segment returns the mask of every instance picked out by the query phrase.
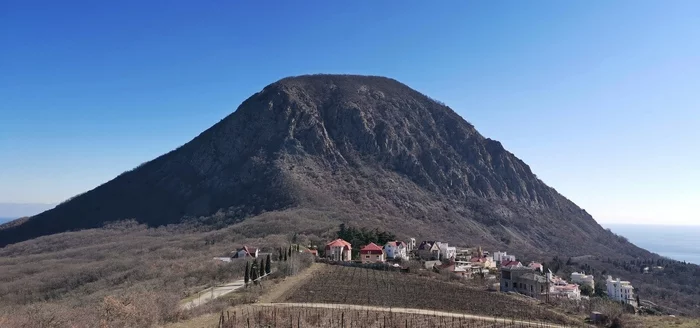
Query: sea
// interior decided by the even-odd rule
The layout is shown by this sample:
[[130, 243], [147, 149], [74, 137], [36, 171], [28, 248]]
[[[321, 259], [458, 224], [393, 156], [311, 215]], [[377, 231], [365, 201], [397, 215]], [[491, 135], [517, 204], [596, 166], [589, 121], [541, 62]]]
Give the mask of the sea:
[[612, 224], [602, 224], [603, 227], [608, 228], [615, 233], [626, 237], [629, 241], [638, 246], [647, 250], [672, 259], [680, 261], [684, 261], [700, 265], [700, 225], [694, 226], [676, 226], [654, 225]]
[[9, 221], [13, 220], [15, 218], [6, 218], [0, 217], [0, 224], [2, 224]]

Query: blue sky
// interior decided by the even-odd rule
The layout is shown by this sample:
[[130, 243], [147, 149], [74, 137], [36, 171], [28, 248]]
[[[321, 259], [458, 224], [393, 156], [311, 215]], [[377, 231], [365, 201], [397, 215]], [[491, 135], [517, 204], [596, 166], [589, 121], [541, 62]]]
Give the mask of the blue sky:
[[390, 76], [449, 105], [484, 134], [499, 141], [528, 164], [539, 177], [603, 222], [700, 224], [700, 114], [700, 1], [556, 1], [488, 2], [446, 1], [436, 5], [426, 1], [106, 1], [0, 1], [0, 199], [0, 203], [55, 203], [90, 189], [139, 164], [179, 146], [235, 110], [244, 99], [281, 77], [311, 73], [352, 73]]

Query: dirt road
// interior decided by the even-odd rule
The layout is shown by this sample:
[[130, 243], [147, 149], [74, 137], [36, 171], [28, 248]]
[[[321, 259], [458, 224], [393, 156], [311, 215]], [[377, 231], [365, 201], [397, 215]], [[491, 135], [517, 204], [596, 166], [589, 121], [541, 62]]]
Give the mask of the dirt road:
[[230, 293], [244, 287], [245, 285], [244, 280], [243, 279], [228, 283], [224, 285], [206, 289], [198, 294], [195, 298], [185, 303], [181, 304], [181, 308], [186, 310], [187, 309], [193, 308], [206, 303], [212, 300]]
[[[221, 297], [244, 287], [245, 286], [244, 279], [240, 279], [220, 286], [215, 286], [215, 287], [206, 289], [198, 293], [198, 295], [193, 299], [182, 304], [181, 303], [181, 308], [187, 310], [198, 306], [206, 303], [214, 299]], [[261, 279], [266, 277], [270, 274], [267, 274], [257, 279]]]
[[280, 302], [284, 300], [284, 297], [293, 291], [301, 285], [300, 283], [307, 279], [315, 272], [325, 265], [314, 262], [311, 266], [295, 276], [287, 277], [282, 281], [276, 284], [271, 288], [268, 289], [260, 298], [257, 302], [264, 303]]
[[339, 309], [366, 311], [388, 312], [425, 315], [434, 316], [450, 317], [488, 321], [496, 324], [501, 323], [514, 323], [525, 326], [532, 325], [533, 327], [562, 328], [566, 326], [544, 323], [536, 323], [532, 322], [508, 319], [457, 313], [419, 309], [403, 308], [393, 308], [372, 306], [368, 306], [345, 304], [306, 303], [305, 303], [255, 303], [250, 306], [267, 307], [283, 307], [306, 308], [316, 308]]

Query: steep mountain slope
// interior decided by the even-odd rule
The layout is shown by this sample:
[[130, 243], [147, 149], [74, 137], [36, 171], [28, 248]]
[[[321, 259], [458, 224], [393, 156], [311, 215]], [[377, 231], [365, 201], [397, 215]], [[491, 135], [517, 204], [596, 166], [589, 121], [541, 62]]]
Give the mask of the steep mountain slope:
[[575, 255], [611, 252], [633, 256], [649, 253], [616, 238], [597, 224], [587, 213], [538, 179], [526, 164], [502, 147], [499, 142], [481, 136], [476, 129], [448, 107], [392, 79], [366, 76], [315, 75], [287, 78], [272, 84], [243, 102], [236, 111], [185, 145], [68, 201], [21, 224], [0, 231], [0, 246], [47, 234], [99, 226], [108, 221], [133, 218], [152, 225], [175, 223], [191, 218], [206, 217], [211, 221], [232, 222], [260, 212], [294, 207], [331, 208], [357, 214], [357, 221], [382, 225], [402, 233], [426, 237], [431, 236], [496, 246], [500, 245]]

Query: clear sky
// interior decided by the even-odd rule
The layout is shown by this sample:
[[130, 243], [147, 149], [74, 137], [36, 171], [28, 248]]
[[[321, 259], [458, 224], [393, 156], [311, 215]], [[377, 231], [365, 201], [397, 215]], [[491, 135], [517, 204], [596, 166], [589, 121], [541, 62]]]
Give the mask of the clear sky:
[[374, 1], [255, 1], [233, 0], [203, 1], [64, 1], [0, 0], [0, 202], [55, 203], [90, 189], [139, 164], [179, 146], [235, 110], [244, 99], [282, 77], [310, 73], [352, 73], [390, 76], [449, 105], [489, 137], [502, 141], [504, 146], [526, 162], [539, 177], [603, 222], [700, 224], [700, 1], [502, 1]]

